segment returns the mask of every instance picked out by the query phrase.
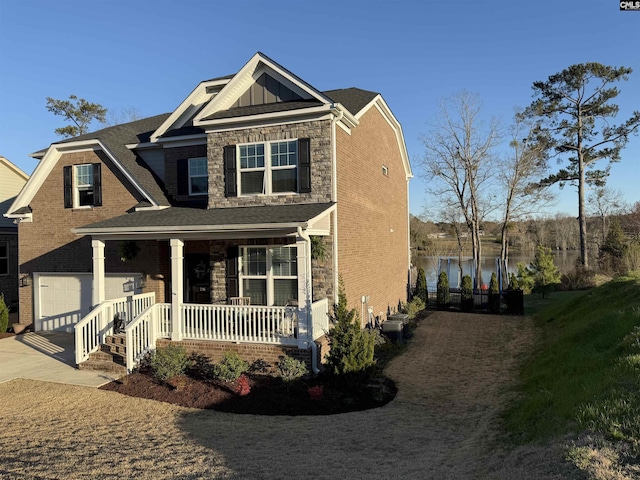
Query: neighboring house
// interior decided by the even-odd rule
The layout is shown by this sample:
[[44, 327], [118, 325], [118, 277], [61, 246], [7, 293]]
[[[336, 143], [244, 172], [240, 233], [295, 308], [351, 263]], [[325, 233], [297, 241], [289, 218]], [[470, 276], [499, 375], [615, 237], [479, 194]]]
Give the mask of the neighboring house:
[[27, 181], [29, 176], [4, 157], [0, 156], [0, 294], [4, 294], [5, 302], [9, 307], [16, 308], [18, 304], [18, 228], [13, 220], [2, 216], [7, 212], [13, 201]]
[[171, 341], [181, 341], [191, 349], [217, 354], [231, 348], [246, 356], [273, 361], [285, 353], [316, 362], [316, 349], [328, 327], [327, 312], [336, 299], [340, 276], [350, 303], [364, 317], [383, 314], [406, 299], [409, 270], [408, 182], [412, 175], [400, 125], [379, 93], [352, 88], [322, 92], [259, 52], [235, 74], [201, 82], [173, 112], [109, 128], [56, 143], [34, 155], [41, 162], [8, 214], [19, 221], [21, 287], [21, 323], [34, 323], [35, 330], [76, 330], [78, 364], [86, 359], [113, 329], [113, 317], [126, 317], [128, 367], [147, 350]]

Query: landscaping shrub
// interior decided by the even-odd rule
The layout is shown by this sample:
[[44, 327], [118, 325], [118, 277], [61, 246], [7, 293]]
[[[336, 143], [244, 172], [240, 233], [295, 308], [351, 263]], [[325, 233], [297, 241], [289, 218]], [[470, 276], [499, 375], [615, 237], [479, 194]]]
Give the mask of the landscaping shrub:
[[564, 273], [561, 277], [559, 289], [566, 291], [584, 290], [595, 287], [595, 272], [591, 270], [586, 269], [581, 265], [577, 265], [573, 271]]
[[471, 277], [468, 275], [463, 275], [461, 283], [461, 307], [462, 311], [467, 312], [473, 311], [474, 307], [473, 284]]
[[9, 313], [8, 308], [5, 302], [4, 298], [4, 294], [0, 294], [0, 333], [5, 333], [8, 327]]
[[422, 299], [416, 296], [407, 304], [406, 311], [409, 319], [414, 319], [419, 312], [425, 309], [425, 304]]
[[491, 278], [489, 288], [489, 309], [491, 313], [498, 313], [500, 309], [500, 299], [498, 283], [497, 276], [495, 272], [493, 272]]
[[427, 286], [426, 277], [424, 269], [421, 266], [418, 271], [417, 279], [416, 280], [415, 297], [419, 298], [426, 304], [428, 300], [427, 293]]
[[437, 288], [437, 308], [443, 310], [449, 309], [450, 305], [450, 289], [448, 277], [445, 271], [441, 271], [438, 277]]
[[184, 374], [190, 364], [185, 347], [181, 345], [169, 344], [169, 345], [154, 352], [151, 358], [151, 367], [156, 378], [165, 381], [175, 376]]
[[235, 383], [235, 390], [237, 394], [241, 396], [245, 396], [249, 394], [251, 390], [248, 377], [244, 373], [238, 377]]
[[330, 351], [326, 358], [327, 362], [326, 366], [329, 373], [335, 375], [339, 375], [362, 372], [375, 365], [374, 356], [374, 346], [375, 338], [371, 331], [361, 329], [356, 310], [347, 308], [347, 300], [342, 281], [340, 279], [338, 303], [333, 306], [333, 312], [330, 316], [330, 320], [333, 325], [327, 336], [330, 344]]
[[220, 363], [214, 365], [213, 369], [215, 377], [227, 383], [235, 382], [243, 373], [248, 372], [249, 366], [248, 362], [244, 360], [235, 352], [225, 352], [223, 359]]
[[285, 382], [290, 382], [300, 378], [308, 372], [307, 368], [304, 362], [296, 359], [292, 357], [286, 355], [280, 357], [280, 361], [278, 363], [278, 371], [279, 375], [283, 380]]

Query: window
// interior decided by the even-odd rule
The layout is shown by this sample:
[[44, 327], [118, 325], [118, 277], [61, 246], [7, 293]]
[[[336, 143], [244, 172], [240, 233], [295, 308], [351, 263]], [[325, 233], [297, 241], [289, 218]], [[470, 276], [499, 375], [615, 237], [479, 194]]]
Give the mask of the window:
[[241, 296], [251, 297], [251, 305], [275, 305], [282, 306], [297, 300], [298, 285], [297, 276], [297, 250], [295, 246], [285, 246], [281, 247], [241, 247], [240, 274]]
[[9, 274], [8, 253], [8, 242], [0, 242], [0, 276], [7, 275]]
[[102, 202], [101, 173], [101, 164], [83, 164], [81, 165], [67, 166], [63, 168], [64, 180], [64, 204], [65, 208], [76, 208], [96, 206], [100, 206]]
[[191, 158], [188, 160], [189, 176], [189, 195], [206, 195], [208, 192], [208, 180], [207, 157], [202, 157], [200, 158]]
[[246, 195], [281, 193], [298, 192], [297, 182], [298, 176], [298, 141], [288, 141], [268, 142], [255, 144], [241, 145], [239, 149], [240, 183], [240, 195]]

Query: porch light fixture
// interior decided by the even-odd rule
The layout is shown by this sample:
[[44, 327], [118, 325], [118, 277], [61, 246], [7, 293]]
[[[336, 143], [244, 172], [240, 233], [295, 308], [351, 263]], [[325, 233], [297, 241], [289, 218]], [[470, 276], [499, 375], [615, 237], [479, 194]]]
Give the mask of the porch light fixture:
[[27, 287], [32, 285], [32, 277], [31, 273], [27, 273], [29, 274], [26, 274], [20, 278], [20, 287]]

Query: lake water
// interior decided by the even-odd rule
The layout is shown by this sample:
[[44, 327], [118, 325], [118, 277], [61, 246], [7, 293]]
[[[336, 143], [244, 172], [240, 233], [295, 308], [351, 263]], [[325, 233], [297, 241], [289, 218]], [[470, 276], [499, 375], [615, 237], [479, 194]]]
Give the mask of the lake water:
[[[414, 255], [412, 259], [413, 265], [418, 268], [420, 267], [424, 268], [428, 286], [435, 287], [437, 282], [439, 264], [441, 270], [447, 271], [451, 287], [459, 286], [460, 278], [457, 257], [435, 257], [418, 255]], [[579, 257], [579, 251], [555, 251], [554, 254], [554, 262], [561, 272], [568, 272], [573, 270]], [[497, 257], [484, 255], [482, 261], [482, 278], [484, 283], [488, 285], [493, 272], [497, 272], [499, 256]], [[533, 252], [529, 254], [521, 254], [511, 255], [508, 262], [507, 269], [509, 273], [517, 273], [517, 264], [521, 262], [527, 265], [531, 263], [534, 259]], [[472, 263], [470, 257], [464, 257], [463, 264], [463, 274], [467, 274], [471, 275], [471, 267]]]

